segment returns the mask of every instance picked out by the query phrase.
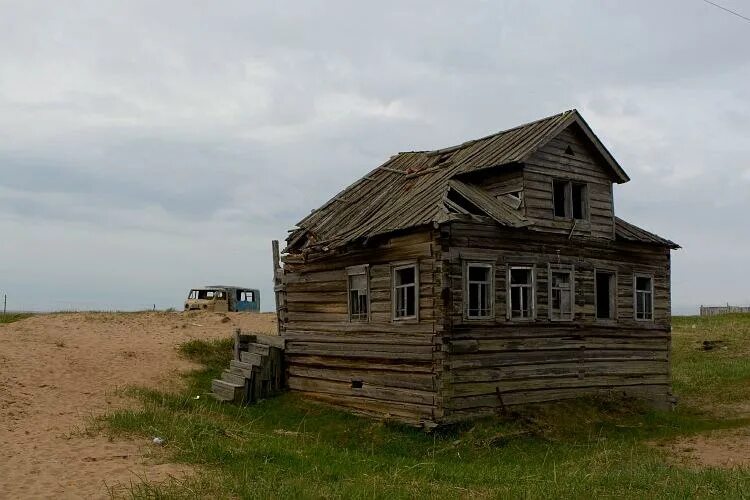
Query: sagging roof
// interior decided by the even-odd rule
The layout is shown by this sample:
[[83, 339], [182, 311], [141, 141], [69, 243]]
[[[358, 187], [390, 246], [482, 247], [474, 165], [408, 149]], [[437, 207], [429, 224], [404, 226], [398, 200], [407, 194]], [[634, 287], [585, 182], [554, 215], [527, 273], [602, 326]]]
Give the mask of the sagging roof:
[[401, 152], [342, 191], [322, 206], [300, 221], [287, 239], [287, 251], [302, 248], [332, 249], [357, 240], [410, 228], [447, 221], [449, 213], [445, 200], [455, 191], [499, 224], [510, 227], [522, 227], [529, 224], [524, 218], [481, 190], [459, 180], [466, 174], [493, 167], [510, 167], [519, 165], [567, 127], [576, 123], [609, 168], [613, 182], [624, 183], [630, 179], [575, 109], [561, 113], [455, 146], [431, 151]]
[[615, 216], [615, 238], [618, 240], [645, 243], [650, 243], [675, 249], [681, 248], [679, 245], [672, 241], [661, 237], [655, 234], [638, 227]]

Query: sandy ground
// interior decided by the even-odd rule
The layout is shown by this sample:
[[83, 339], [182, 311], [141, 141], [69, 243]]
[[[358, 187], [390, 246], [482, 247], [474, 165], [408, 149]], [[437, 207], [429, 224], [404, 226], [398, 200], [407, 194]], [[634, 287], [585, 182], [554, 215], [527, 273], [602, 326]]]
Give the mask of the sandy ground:
[[742, 428], [681, 438], [664, 446], [673, 460], [682, 465], [697, 468], [709, 467], [730, 468], [750, 468], [750, 428]]
[[188, 340], [229, 337], [236, 327], [263, 333], [275, 333], [275, 318], [274, 314], [156, 313], [72, 313], [41, 315], [0, 327], [0, 499], [37, 498], [102, 498], [144, 478], [157, 481], [191, 473], [187, 468], [159, 460], [163, 450], [145, 439], [139, 441], [109, 440], [104, 436], [90, 436], [82, 432], [89, 423], [89, 418], [136, 402], [123, 396], [119, 389], [134, 385], [174, 389], [180, 382], [179, 373], [196, 367], [178, 356], [176, 346]]
[[[0, 325], [0, 499], [35, 498], [105, 498], [130, 484], [145, 479], [156, 481], [190, 474], [189, 468], [163, 462], [163, 449], [152, 444], [149, 439], [109, 441], [104, 435], [90, 435], [83, 432], [92, 418], [117, 408], [136, 405], [136, 401], [123, 396], [120, 389], [135, 385], [171, 389], [182, 383], [179, 374], [196, 367], [178, 356], [176, 347], [187, 340], [229, 337], [236, 327], [263, 333], [275, 333], [276, 323], [274, 314], [164, 313], [67, 313], [36, 316], [10, 325]], [[682, 438], [669, 443], [659, 443], [678, 464], [695, 467], [750, 467], [750, 429], [740, 429]], [[750, 407], [743, 406], [738, 413], [750, 415]]]

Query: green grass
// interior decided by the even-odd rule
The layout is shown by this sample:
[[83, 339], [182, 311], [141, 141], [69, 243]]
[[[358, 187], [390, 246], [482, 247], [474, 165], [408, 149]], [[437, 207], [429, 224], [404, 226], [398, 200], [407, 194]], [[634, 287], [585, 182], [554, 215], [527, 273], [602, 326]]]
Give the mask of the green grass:
[[2, 314], [2, 311], [0, 311], [0, 324], [7, 324], [22, 320], [34, 315], [31, 313], [10, 313]]
[[[684, 403], [692, 406], [713, 407], [744, 403], [750, 406], [750, 315], [733, 314], [706, 318], [694, 317], [675, 317], [673, 323], [673, 390], [682, 397]], [[721, 342], [720, 346], [710, 351], [703, 350], [702, 345], [705, 340]]]
[[[725, 385], [731, 388], [729, 399], [741, 401], [750, 378], [743, 355], [750, 347], [750, 317], [729, 317], [712, 319], [675, 318], [673, 354], [675, 389], [686, 401], [674, 412], [651, 411], [632, 400], [589, 399], [528, 408], [506, 418], [491, 418], [429, 434], [417, 429], [361, 418], [301, 399], [293, 392], [248, 408], [217, 404], [205, 396], [210, 382], [227, 364], [231, 354], [231, 341], [206, 342], [194, 340], [180, 347], [183, 355], [206, 366], [188, 376], [186, 390], [176, 395], [141, 389], [134, 392], [143, 402], [143, 409], [116, 412], [106, 418], [106, 431], [119, 435], [167, 438], [167, 460], [200, 466], [196, 475], [183, 482], [135, 484], [128, 494], [136, 498], [278, 498], [597, 498], [642, 497], [675, 498], [698, 497], [747, 498], [750, 491], [750, 470], [694, 469], [672, 465], [658, 448], [646, 443], [710, 430], [750, 425], [748, 418], [722, 418], [707, 412], [704, 406], [722, 398], [722, 392], [714, 390]], [[729, 348], [706, 352], [697, 348], [703, 340], [724, 340]]]

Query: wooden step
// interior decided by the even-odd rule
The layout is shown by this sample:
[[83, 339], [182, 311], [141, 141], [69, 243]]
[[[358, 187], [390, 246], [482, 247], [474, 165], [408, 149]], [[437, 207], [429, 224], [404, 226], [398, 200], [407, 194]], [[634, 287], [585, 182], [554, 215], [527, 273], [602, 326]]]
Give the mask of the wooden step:
[[244, 386], [245, 382], [245, 378], [244, 374], [236, 374], [229, 370], [224, 370], [222, 373], [222, 380], [227, 382]]
[[247, 334], [237, 334], [235, 337], [236, 342], [244, 345], [246, 344], [253, 343], [265, 345], [284, 350], [285, 346], [285, 341], [281, 336], [275, 335]]
[[247, 352], [240, 352], [240, 358], [242, 362], [249, 363], [258, 366], [262, 365], [266, 357], [258, 354]]
[[270, 348], [268, 345], [261, 344], [257, 343], [249, 343], [247, 346], [247, 352], [248, 352], [264, 356], [268, 356]]
[[259, 370], [259, 366], [250, 363], [234, 360], [230, 360], [230, 370], [234, 373], [241, 374], [247, 378], [252, 372], [256, 372]]
[[237, 401], [241, 400], [244, 389], [244, 384], [238, 384], [225, 381], [224, 380], [214, 379], [212, 382], [212, 391], [216, 396], [219, 399], [226, 401]]

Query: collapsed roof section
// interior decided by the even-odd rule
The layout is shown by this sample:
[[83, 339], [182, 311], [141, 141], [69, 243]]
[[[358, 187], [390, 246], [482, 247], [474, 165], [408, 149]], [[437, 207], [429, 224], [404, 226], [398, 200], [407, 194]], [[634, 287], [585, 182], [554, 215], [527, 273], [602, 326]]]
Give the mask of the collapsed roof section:
[[[581, 130], [608, 168], [613, 182], [622, 183], [629, 181], [628, 176], [599, 140], [577, 111], [571, 110], [456, 146], [437, 150], [399, 153], [342, 191], [322, 206], [300, 221], [287, 239], [287, 252], [331, 250], [355, 241], [416, 227], [445, 222], [452, 213], [474, 213], [489, 217], [502, 226], [517, 228], [528, 226], [529, 222], [510, 204], [497, 199], [479, 187], [462, 181], [466, 175], [490, 168], [510, 168], [518, 166], [563, 130], [574, 124]], [[621, 224], [623, 239], [662, 244], [667, 241], [628, 224], [627, 228]]]

